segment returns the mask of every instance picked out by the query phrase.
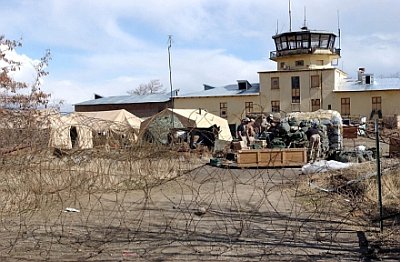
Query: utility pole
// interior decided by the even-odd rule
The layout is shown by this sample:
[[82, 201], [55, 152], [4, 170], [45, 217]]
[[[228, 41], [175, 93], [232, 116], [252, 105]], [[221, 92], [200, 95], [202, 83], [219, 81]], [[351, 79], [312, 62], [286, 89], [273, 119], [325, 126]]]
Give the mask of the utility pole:
[[170, 91], [170, 95], [172, 111], [172, 115], [171, 119], [172, 123], [172, 128], [174, 128], [174, 111], [173, 113], [174, 108], [173, 91], [172, 78], [171, 61], [171, 55], [172, 39], [172, 35], [169, 35], [168, 38], [168, 57], [169, 73]]

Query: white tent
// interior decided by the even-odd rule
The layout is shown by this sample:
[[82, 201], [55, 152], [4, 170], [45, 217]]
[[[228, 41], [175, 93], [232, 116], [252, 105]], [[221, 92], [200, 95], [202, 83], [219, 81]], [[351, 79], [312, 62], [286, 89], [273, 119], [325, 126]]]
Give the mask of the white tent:
[[81, 124], [69, 115], [65, 116], [57, 115], [59, 116], [54, 116], [50, 119], [51, 125], [49, 146], [51, 147], [63, 149], [71, 149], [73, 148], [84, 149], [93, 148], [93, 141], [92, 130], [90, 127]]
[[129, 125], [130, 127], [139, 131], [142, 120], [138, 117], [124, 109], [120, 109], [122, 110], [99, 111], [87, 112], [77, 112], [74, 114], [82, 115], [88, 117], [93, 118], [120, 123]]
[[105, 133], [110, 132], [119, 135], [128, 137], [132, 141], [136, 141], [139, 134], [140, 127], [142, 120], [138, 117], [134, 115], [123, 109], [119, 110], [102, 111], [86, 112], [75, 112], [69, 115], [74, 119], [81, 124], [87, 126], [91, 128], [95, 131], [99, 133]]

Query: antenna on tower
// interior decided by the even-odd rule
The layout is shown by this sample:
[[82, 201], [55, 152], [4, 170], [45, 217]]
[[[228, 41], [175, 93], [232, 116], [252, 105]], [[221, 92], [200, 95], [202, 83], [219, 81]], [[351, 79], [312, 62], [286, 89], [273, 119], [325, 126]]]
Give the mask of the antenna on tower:
[[338, 28], [338, 33], [339, 43], [338, 45], [340, 51], [341, 49], [341, 36], [340, 23], [339, 10], [337, 10], [337, 14]]
[[306, 12], [306, 8], [304, 5], [304, 23], [302, 28], [300, 29], [305, 30], [309, 29], [307, 27], [307, 25]]
[[277, 18], [276, 25], [276, 36], [278, 33], [279, 28], [278, 30], [279, 23], [279, 20]]
[[289, 0], [289, 32], [291, 32], [292, 26], [291, 10], [291, 1]]

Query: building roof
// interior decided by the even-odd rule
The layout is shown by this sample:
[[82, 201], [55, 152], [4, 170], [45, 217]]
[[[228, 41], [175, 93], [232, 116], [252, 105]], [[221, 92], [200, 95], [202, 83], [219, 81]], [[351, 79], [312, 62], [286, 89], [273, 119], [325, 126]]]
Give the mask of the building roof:
[[104, 97], [96, 99], [90, 100], [75, 104], [76, 105], [94, 105], [115, 104], [126, 104], [149, 103], [153, 103], [166, 102], [170, 101], [170, 93], [166, 93], [164, 94], [156, 93], [158, 94], [138, 95], [134, 95], [114, 96]]
[[208, 85], [204, 85], [204, 90], [189, 93], [175, 97], [173, 98], [182, 98], [199, 97], [222, 96], [231, 96], [254, 95], [258, 95], [259, 93], [260, 87], [259, 83], [251, 83], [247, 89], [242, 89], [242, 90], [238, 88], [238, 84], [234, 84], [218, 87], [216, 87]]
[[323, 30], [313, 30], [305, 29], [307, 30], [295, 31], [290, 31], [277, 34], [271, 37], [274, 38], [274, 39], [283, 35], [307, 34], [328, 34], [337, 36], [336, 35], [336, 34], [332, 32]]
[[340, 82], [338, 88], [333, 92], [348, 92], [373, 91], [396, 90], [400, 90], [400, 78], [374, 78], [373, 83], [371, 84], [363, 84], [359, 81], [356, 79], [346, 79]]

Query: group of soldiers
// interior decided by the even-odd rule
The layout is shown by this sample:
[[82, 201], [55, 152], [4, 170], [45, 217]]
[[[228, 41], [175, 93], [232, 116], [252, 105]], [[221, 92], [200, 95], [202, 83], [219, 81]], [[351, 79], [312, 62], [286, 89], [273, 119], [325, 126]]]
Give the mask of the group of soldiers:
[[308, 142], [303, 146], [308, 146], [311, 160], [319, 157], [321, 152], [321, 130], [316, 123], [312, 123], [306, 130], [301, 129], [297, 126], [292, 130], [293, 127], [289, 126], [286, 122], [282, 124], [280, 120], [275, 120], [271, 113], [267, 116], [263, 115], [256, 119], [249, 118], [247, 117], [242, 120], [236, 131], [236, 136], [239, 140], [244, 141], [247, 146], [251, 147], [255, 139], [266, 140], [267, 146], [271, 148], [278, 147], [296, 147], [301, 146], [301, 143]]
[[274, 121], [273, 116], [272, 114], [267, 115], [269, 116], [262, 115], [260, 119], [254, 120], [256, 119], [245, 117], [247, 118], [242, 119], [241, 123], [238, 127], [236, 133], [236, 137], [240, 140], [245, 142], [248, 146], [252, 144], [254, 140], [259, 138], [261, 135], [272, 127], [276, 126], [277, 123]]

